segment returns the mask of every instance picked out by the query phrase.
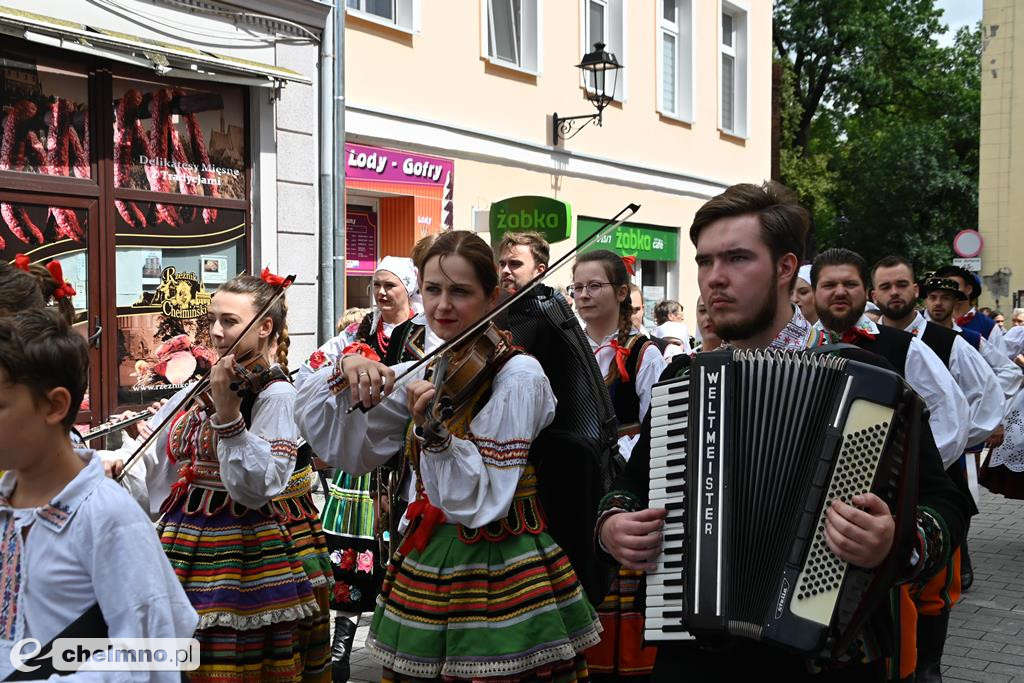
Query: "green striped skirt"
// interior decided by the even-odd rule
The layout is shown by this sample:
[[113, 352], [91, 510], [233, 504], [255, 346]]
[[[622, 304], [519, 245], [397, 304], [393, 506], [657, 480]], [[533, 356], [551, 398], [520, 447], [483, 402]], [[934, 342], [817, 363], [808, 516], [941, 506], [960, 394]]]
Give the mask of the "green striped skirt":
[[328, 485], [325, 506], [320, 516], [324, 533], [354, 538], [374, 539], [374, 517], [373, 502], [370, 490], [371, 472], [356, 477], [338, 469]]
[[459, 537], [458, 526], [447, 524], [439, 526], [423, 552], [413, 550], [404, 558], [396, 554], [390, 563], [366, 643], [374, 657], [395, 674], [420, 678], [528, 677], [533, 672], [550, 669], [553, 663], [576, 661], [582, 651], [600, 641], [600, 625], [565, 554], [546, 532], [513, 534], [499, 541], [463, 542]]

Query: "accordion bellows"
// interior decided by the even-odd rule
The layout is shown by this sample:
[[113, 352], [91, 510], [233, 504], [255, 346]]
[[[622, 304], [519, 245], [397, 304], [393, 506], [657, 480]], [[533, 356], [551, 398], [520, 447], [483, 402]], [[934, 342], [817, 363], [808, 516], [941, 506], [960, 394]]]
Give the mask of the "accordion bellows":
[[647, 580], [645, 638], [650, 641], [683, 639], [696, 635], [734, 635], [778, 644], [805, 654], [846, 647], [891, 586], [894, 573], [886, 564], [872, 571], [850, 566], [830, 552], [824, 537], [825, 512], [831, 500], [850, 502], [854, 495], [872, 491], [888, 504], [903, 529], [913, 514], [913, 497], [902, 488], [916, 477], [916, 430], [921, 408], [919, 399], [895, 372], [821, 352], [731, 351], [698, 354], [682, 377], [656, 384], [652, 395], [650, 506], [668, 508], [662, 553]]

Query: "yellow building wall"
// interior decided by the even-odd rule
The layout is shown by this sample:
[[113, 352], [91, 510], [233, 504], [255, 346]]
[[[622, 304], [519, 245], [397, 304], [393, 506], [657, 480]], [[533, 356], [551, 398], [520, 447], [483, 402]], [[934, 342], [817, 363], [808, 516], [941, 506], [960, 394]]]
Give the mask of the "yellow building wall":
[[[538, 76], [495, 65], [485, 58], [486, 36], [482, 29], [480, 0], [422, 0], [419, 32], [414, 34], [387, 27], [348, 12], [345, 38], [347, 139], [455, 158], [454, 213], [456, 229], [473, 229], [474, 209], [486, 210], [491, 202], [511, 196], [537, 194], [570, 202], [574, 216], [610, 217], [631, 201], [642, 205], [633, 222], [680, 228], [678, 283], [670, 283], [668, 294], [684, 303], [686, 323], [695, 330], [696, 271], [687, 231], [698, 206], [736, 182], [760, 182], [770, 176], [771, 134], [771, 3], [763, 0], [733, 0], [748, 12], [748, 106], [746, 138], [735, 137], [719, 131], [719, 51], [720, 0], [694, 0], [694, 122], [685, 124], [657, 112], [657, 1], [624, 0], [627, 32], [625, 52], [616, 54], [626, 73], [625, 99], [606, 108], [602, 128], [590, 125], [572, 139], [552, 148], [550, 139], [551, 113], [569, 116], [595, 112], [585, 99], [577, 63], [590, 48], [581, 42], [581, 3], [577, 0], [541, 0], [542, 63]], [[442, 139], [467, 131], [487, 137], [476, 151], [446, 150]], [[522, 147], [533, 160], [489, 158], [491, 145], [503, 142]], [[635, 170], [664, 172], [667, 178], [638, 181]], [[576, 244], [574, 239], [552, 246], [553, 260]], [[417, 125], [395, 127], [393, 119], [412, 119]], [[567, 284], [569, 271], [554, 278], [556, 284]], [[373, 124], [375, 117], [387, 125], [388, 134]], [[700, 181], [688, 186], [673, 174]], [[429, 140], [416, 132], [430, 128]]]
[[[982, 275], [992, 274], [1005, 266], [1014, 272], [1010, 279], [1010, 299], [1002, 299], [999, 303], [1004, 313], [1008, 314], [1013, 292], [1024, 288], [1024, 154], [1024, 100], [1024, 68], [1016, 70], [1015, 65], [1024, 63], [1024, 37], [1024, 26], [1016, 27], [1016, 18], [1024, 19], [1024, 0], [985, 0], [983, 14], [983, 37], [979, 185], [979, 229], [985, 242], [982, 254]], [[981, 297], [981, 305], [995, 305], [993, 297], [986, 290]]]

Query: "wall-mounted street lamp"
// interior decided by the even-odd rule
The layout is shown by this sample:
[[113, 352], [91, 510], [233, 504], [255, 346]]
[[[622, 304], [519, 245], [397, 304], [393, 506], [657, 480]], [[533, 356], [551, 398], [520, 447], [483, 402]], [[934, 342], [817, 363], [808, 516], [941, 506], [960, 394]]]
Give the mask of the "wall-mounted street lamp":
[[[586, 86], [586, 98], [598, 109], [596, 114], [565, 117], [559, 117], [557, 113], [552, 114], [552, 142], [557, 145], [559, 139], [566, 140], [572, 138], [590, 122], [595, 121], [597, 126], [602, 126], [602, 111], [613, 99], [616, 91], [618, 71], [623, 67], [618, 61], [614, 54], [605, 51], [605, 43], [594, 43], [594, 50], [583, 57], [581, 63], [576, 65], [584, 74]], [[577, 121], [584, 120], [586, 121], [576, 129]]]

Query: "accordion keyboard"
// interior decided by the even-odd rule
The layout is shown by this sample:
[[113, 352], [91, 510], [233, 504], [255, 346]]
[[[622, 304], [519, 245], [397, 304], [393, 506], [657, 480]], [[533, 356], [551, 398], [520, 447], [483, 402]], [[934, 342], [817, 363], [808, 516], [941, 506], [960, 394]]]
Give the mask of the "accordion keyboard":
[[648, 572], [645, 617], [645, 640], [650, 641], [687, 639], [687, 635], [683, 626], [685, 561], [683, 556], [686, 503], [684, 491], [685, 485], [685, 456], [689, 398], [689, 378], [685, 376], [673, 382], [664, 382], [654, 387], [652, 397], [651, 420], [649, 504], [651, 508], [666, 508], [668, 512], [665, 522], [662, 549], [655, 563], [657, 568]]

